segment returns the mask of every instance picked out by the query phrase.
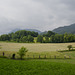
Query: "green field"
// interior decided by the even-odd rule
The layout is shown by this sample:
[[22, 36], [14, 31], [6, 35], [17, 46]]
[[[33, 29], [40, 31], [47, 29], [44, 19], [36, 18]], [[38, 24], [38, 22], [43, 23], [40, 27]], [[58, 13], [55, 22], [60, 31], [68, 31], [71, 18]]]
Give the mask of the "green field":
[[[10, 54], [11, 56], [14, 52], [16, 55], [17, 56], [18, 56], [17, 53], [18, 50], [23, 46], [27, 48], [29, 50], [27, 54], [25, 54], [30, 56], [30, 58], [33, 58], [33, 55], [37, 56], [35, 57], [38, 58], [39, 54], [41, 57], [42, 58], [44, 58], [45, 55], [47, 55], [47, 58], [45, 59], [32, 59], [19, 60], [15, 60], [4, 58], [0, 58], [0, 75], [75, 75], [75, 51], [59, 52], [56, 50], [67, 50], [67, 46], [69, 45], [73, 45], [71, 46], [75, 47], [75, 43], [49, 43], [45, 44], [35, 43], [12, 43], [0, 42], [0, 47], [1, 47], [0, 51], [0, 55], [2, 55], [2, 52], [5, 52], [5, 56], [9, 57]], [[68, 58], [69, 55], [72, 58], [70, 59], [65, 59], [64, 60], [64, 56], [68, 56], [66, 57]], [[57, 57], [55, 60], [54, 55], [58, 56]], [[51, 55], [51, 59], [50, 57]]]
[[22, 60], [14, 60], [8, 59], [0, 58], [0, 75], [75, 75], [75, 64], [66, 63], [58, 62], [53, 62], [49, 60], [48, 61], [46, 60], [47, 61], [43, 60], [24, 60], [26, 61]]

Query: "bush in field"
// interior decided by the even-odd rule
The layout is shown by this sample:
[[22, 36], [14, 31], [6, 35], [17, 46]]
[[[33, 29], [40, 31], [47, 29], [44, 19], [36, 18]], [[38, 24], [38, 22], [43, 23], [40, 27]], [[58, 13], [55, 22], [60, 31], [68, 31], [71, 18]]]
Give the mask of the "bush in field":
[[21, 47], [19, 50], [18, 55], [19, 53], [20, 59], [22, 59], [28, 50], [24, 47]]
[[70, 51], [72, 47], [72, 45], [69, 45], [67, 47]]

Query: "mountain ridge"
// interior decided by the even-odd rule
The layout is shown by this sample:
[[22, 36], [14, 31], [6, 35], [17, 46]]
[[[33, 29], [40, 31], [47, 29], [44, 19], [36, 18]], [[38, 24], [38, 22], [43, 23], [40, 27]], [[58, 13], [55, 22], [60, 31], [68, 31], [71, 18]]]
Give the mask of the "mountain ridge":
[[60, 34], [64, 34], [65, 32], [70, 33], [71, 33], [75, 34], [75, 23], [73, 24], [72, 24], [68, 26], [59, 27], [54, 29], [53, 32]]

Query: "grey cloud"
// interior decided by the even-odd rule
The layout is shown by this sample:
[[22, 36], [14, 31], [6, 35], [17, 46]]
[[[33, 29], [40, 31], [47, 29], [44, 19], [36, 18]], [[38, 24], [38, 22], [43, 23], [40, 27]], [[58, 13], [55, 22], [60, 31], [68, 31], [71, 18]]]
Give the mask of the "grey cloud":
[[43, 31], [47, 30], [51, 30], [60, 26], [68, 25], [72, 23], [74, 23], [75, 19], [75, 8], [74, 10], [75, 5], [75, 1], [73, 0], [1, 0], [0, 3], [0, 34], [3, 34], [5, 31], [6, 33], [11, 31], [12, 29], [19, 28], [25, 29], [28, 28], [33, 29], [37, 29]]

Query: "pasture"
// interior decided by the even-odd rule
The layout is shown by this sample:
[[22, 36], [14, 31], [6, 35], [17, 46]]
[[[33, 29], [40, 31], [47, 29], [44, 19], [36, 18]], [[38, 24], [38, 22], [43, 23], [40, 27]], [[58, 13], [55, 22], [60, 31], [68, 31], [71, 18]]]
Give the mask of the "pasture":
[[[15, 60], [4, 58], [0, 58], [0, 75], [75, 75], [75, 51], [61, 52], [56, 51], [59, 50], [67, 50], [67, 46], [69, 45], [73, 45], [71, 46], [75, 47], [75, 43], [46, 43], [48, 44], [44, 43], [43, 44], [39, 43], [12, 43], [0, 42], [0, 55], [2, 55], [2, 52], [5, 52], [5, 56], [9, 57], [10, 54], [10, 57], [13, 53], [17, 54], [15, 55], [18, 56], [17, 53], [19, 49], [23, 46], [27, 48], [28, 50], [27, 54], [25, 55], [29, 55], [32, 58], [33, 58], [33, 55], [37, 57], [35, 58], [39, 58], [38, 57], [40, 54], [42, 58], [45, 56], [43, 55], [47, 55], [47, 59], [30, 59], [20, 60]], [[68, 58], [68, 56], [71, 56], [71, 59], [65, 59], [64, 58], [65, 54], [67, 57]], [[56, 59], [55, 60], [54, 55], [56, 55], [58, 59]], [[50, 55], [51, 57], [53, 59], [50, 59]]]
[[73, 51], [69, 52], [57, 52], [60, 50], [68, 50], [67, 46], [69, 45], [73, 45], [71, 46], [75, 47], [75, 43], [13, 43], [9, 42], [11, 43], [4, 42], [0, 42], [0, 47], [1, 47], [0, 51], [0, 55], [2, 55], [2, 52], [5, 52], [5, 56], [10, 57], [11, 57], [14, 52], [16, 54], [16, 58], [18, 58], [19, 57], [17, 53], [19, 49], [23, 46], [27, 48], [28, 49], [28, 53], [27, 51], [25, 58], [39, 58], [39, 54], [40, 56], [40, 58], [46, 58], [44, 57], [49, 58], [55, 58], [56, 55], [56, 58], [64, 58], [65, 55], [68, 59], [70, 55], [71, 58], [75, 58], [74, 54], [75, 52], [74, 51], [72, 52]]
[[30, 52], [48, 52], [60, 50], [67, 50], [67, 46], [71, 44], [74, 48], [75, 47], [75, 43], [12, 43], [0, 42], [0, 47], [1, 45], [2, 49], [0, 49], [0, 51], [18, 51], [22, 46], [26, 47], [29, 51]]

